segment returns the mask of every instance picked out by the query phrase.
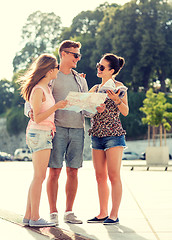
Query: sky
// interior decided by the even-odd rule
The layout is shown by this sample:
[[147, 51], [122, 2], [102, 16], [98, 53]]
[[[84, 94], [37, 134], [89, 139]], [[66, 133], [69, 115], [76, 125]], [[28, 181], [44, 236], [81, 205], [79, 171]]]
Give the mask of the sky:
[[23, 0], [6, 0], [1, 3], [0, 12], [0, 56], [1, 54], [0, 61], [0, 80], [4, 78], [11, 80], [13, 73], [13, 69], [12, 62], [15, 55], [21, 48], [21, 32], [22, 28], [25, 24], [27, 19], [30, 14], [36, 11], [47, 12], [53, 12], [60, 17], [62, 22], [62, 26], [68, 27], [72, 24], [72, 19], [82, 11], [93, 10], [106, 1], [111, 4], [112, 3], [117, 3], [123, 5], [130, 0], [88, 0], [84, 1], [80, 0], [60, 0], [62, 1], [56, 0], [50, 0], [46, 1], [40, 0], [31, 0], [27, 1]]

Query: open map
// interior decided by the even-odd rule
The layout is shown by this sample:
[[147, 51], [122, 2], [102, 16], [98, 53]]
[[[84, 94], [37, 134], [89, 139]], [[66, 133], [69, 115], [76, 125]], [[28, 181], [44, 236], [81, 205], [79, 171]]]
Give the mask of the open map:
[[106, 93], [90, 93], [72, 92], [71, 90], [66, 98], [66, 99], [69, 102], [65, 108], [61, 109], [62, 110], [67, 110], [72, 111], [79, 112], [83, 110], [87, 111], [91, 113], [95, 114], [97, 110], [96, 111], [96, 107], [100, 106], [100, 104], [104, 103], [105, 99], [106, 99], [107, 95]]

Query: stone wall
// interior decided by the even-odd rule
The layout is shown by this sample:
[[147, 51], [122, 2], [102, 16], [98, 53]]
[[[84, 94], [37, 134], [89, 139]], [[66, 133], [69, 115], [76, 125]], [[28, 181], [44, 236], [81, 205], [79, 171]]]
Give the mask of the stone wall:
[[[26, 147], [25, 132], [23, 132], [18, 135], [14, 135], [10, 136], [7, 131], [6, 124], [6, 119], [4, 118], [0, 118], [0, 151], [9, 153], [13, 155], [15, 150], [18, 148], [24, 148]], [[85, 138], [84, 155], [84, 160], [90, 160], [91, 158], [90, 140], [90, 138], [88, 135], [88, 130], [89, 126], [86, 126], [85, 133]]]

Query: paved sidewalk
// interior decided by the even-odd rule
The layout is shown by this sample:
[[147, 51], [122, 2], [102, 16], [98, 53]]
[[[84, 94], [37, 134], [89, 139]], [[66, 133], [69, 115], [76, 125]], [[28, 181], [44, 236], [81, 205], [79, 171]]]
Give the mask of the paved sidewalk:
[[[119, 213], [120, 224], [115, 226], [105, 226], [101, 224], [90, 224], [86, 223], [87, 219], [94, 217], [98, 213], [99, 209], [97, 191], [97, 187], [93, 167], [91, 161], [85, 161], [83, 168], [79, 170], [79, 182], [78, 191], [74, 207], [74, 211], [77, 216], [85, 222], [79, 225], [65, 224], [63, 218], [65, 207], [65, 186], [66, 176], [65, 169], [63, 170], [60, 178], [58, 204], [60, 221], [59, 228], [72, 233], [72, 232], [89, 239], [100, 240], [172, 240], [172, 168], [165, 172], [163, 168], [151, 168], [147, 172], [145, 167], [134, 168], [134, 171], [130, 171], [131, 167], [122, 167], [123, 196]], [[0, 210], [11, 212], [16, 214], [23, 215], [25, 210], [27, 194], [32, 176], [32, 162], [0, 162]], [[28, 228], [22, 227], [6, 220], [0, 216], [0, 239], [5, 240], [9, 240], [13, 239], [20, 240], [38, 240], [51, 239], [33, 231]], [[48, 219], [49, 215], [48, 202], [46, 194], [46, 183], [43, 187], [40, 210], [40, 216]], [[65, 239], [76, 239], [73, 237], [66, 237]], [[61, 239], [59, 238], [51, 238], [52, 239]]]

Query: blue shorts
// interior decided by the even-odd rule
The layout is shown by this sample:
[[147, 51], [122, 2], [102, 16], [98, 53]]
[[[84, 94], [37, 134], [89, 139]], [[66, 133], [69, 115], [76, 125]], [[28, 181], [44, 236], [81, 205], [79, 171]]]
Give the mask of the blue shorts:
[[74, 168], [78, 168], [82, 167], [83, 159], [84, 138], [84, 129], [82, 128], [65, 128], [57, 126], [56, 127], [56, 131], [55, 135], [53, 139], [53, 148], [51, 152], [49, 164], [50, 169], [51, 168], [62, 168], [63, 166], [64, 159], [66, 163], [66, 167]]
[[118, 136], [96, 137], [92, 136], [91, 139], [91, 146], [93, 149], [102, 150], [106, 151], [107, 150], [110, 148], [116, 147], [119, 146], [126, 148], [125, 137], [123, 134], [122, 136]]
[[30, 149], [32, 153], [38, 151], [46, 149], [52, 149], [52, 140], [51, 129], [50, 131], [35, 129], [29, 129], [27, 133], [26, 140], [27, 138], [27, 144]]

